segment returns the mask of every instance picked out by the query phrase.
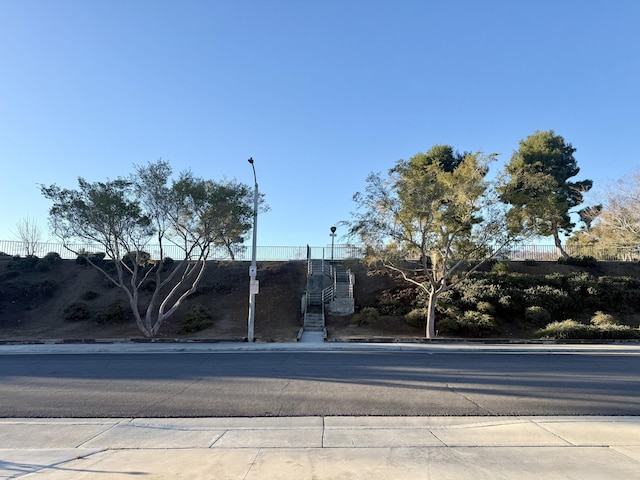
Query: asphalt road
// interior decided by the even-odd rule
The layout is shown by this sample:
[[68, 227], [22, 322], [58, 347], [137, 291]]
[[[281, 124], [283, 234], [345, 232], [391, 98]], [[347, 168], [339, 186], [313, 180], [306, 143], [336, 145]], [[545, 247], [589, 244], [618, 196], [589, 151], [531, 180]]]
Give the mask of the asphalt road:
[[426, 415], [640, 415], [640, 354], [582, 352], [578, 353], [518, 352], [343, 351], [279, 352], [186, 353], [160, 354], [0, 355], [0, 417], [179, 417], [204, 416]]

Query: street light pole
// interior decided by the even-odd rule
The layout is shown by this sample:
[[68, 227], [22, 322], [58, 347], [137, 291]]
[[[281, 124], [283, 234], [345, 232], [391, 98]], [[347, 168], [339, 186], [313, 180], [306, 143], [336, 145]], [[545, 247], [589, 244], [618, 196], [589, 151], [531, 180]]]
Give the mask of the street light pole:
[[333, 225], [330, 229], [331, 233], [330, 236], [332, 237], [331, 250], [331, 260], [333, 263], [334, 257], [334, 242], [336, 235], [336, 227], [334, 226]]
[[253, 159], [252, 157], [247, 160], [252, 166], [254, 178], [254, 201], [252, 247], [252, 258], [251, 265], [249, 269], [250, 282], [249, 291], [249, 304], [248, 327], [248, 342], [254, 342], [255, 307], [255, 296], [259, 290], [259, 284], [256, 279], [257, 271], [256, 259], [257, 247], [257, 230], [258, 202], [259, 196], [257, 178]]

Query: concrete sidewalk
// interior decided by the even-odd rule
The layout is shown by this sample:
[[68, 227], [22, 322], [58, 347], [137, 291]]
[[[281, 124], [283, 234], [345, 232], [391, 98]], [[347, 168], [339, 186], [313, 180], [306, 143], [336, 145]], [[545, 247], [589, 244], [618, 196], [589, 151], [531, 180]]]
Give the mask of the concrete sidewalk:
[[375, 479], [607, 479], [640, 479], [640, 417], [291, 417], [285, 418], [55, 419], [0, 419], [0, 478], [77, 479], [124, 479], [129, 478], [162, 479], [290, 479], [294, 480]]
[[484, 352], [527, 353], [551, 354], [558, 353], [585, 353], [603, 355], [640, 355], [640, 342], [600, 343], [529, 342], [513, 343], [475, 342], [447, 342], [405, 343], [331, 342], [323, 341], [322, 336], [313, 334], [303, 341], [294, 343], [240, 342], [128, 342], [117, 339], [97, 341], [93, 343], [68, 343], [52, 340], [42, 343], [0, 344], [0, 355], [102, 354], [121, 353], [143, 354], [228, 353], [235, 353], [297, 351], [386, 351], [390, 352], [417, 351], [436, 353], [441, 352], [453, 353]]

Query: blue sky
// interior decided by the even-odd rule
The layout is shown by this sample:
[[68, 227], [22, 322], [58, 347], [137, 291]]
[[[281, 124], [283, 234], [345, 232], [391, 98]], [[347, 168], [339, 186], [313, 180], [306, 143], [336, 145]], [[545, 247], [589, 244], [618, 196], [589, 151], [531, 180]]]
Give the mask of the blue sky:
[[27, 217], [36, 219], [47, 236], [47, 201], [39, 194], [38, 183], [74, 187], [79, 175], [93, 182], [130, 174], [133, 165], [166, 158], [177, 172], [187, 169], [206, 179], [234, 178], [251, 185], [254, 178], [247, 158], [254, 157], [259, 186], [272, 210], [260, 217], [258, 240], [260, 246], [328, 245], [331, 225], [350, 218], [353, 194], [363, 188], [369, 171], [381, 172], [436, 144], [449, 144], [459, 151], [501, 152], [495, 171], [508, 161], [519, 141], [537, 130], [552, 129], [574, 145], [581, 172], [576, 179], [592, 178], [595, 190], [639, 167], [637, 142], [640, 137], [640, 2], [633, 0], [326, 0], [313, 2], [301, 0], [0, 0], [0, 190], [1, 194], [0, 239], [13, 240], [16, 222]]

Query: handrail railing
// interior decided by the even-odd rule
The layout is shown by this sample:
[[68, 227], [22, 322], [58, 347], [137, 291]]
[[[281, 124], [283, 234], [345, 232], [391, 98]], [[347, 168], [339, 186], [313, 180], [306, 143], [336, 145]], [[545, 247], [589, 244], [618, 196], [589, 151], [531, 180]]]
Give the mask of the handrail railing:
[[334, 289], [333, 285], [332, 285], [322, 290], [321, 295], [322, 302], [323, 306], [326, 302], [333, 300], [334, 296]]

